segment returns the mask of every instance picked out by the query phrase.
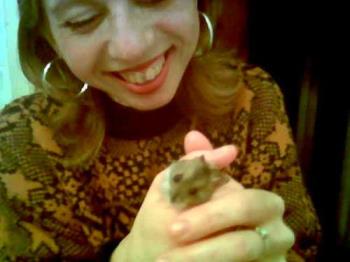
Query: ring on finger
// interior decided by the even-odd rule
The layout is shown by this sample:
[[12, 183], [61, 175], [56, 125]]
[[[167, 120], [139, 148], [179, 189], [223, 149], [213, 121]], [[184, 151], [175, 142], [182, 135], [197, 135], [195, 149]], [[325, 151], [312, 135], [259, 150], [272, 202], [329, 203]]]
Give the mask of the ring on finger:
[[262, 227], [257, 227], [255, 228], [255, 232], [257, 232], [257, 233], [262, 239], [264, 241], [268, 238], [269, 234], [268, 230]]
[[260, 226], [256, 227], [254, 231], [258, 234], [262, 241], [262, 253], [265, 253], [266, 251], [266, 241], [269, 236], [269, 233], [267, 229], [262, 227], [258, 227]]

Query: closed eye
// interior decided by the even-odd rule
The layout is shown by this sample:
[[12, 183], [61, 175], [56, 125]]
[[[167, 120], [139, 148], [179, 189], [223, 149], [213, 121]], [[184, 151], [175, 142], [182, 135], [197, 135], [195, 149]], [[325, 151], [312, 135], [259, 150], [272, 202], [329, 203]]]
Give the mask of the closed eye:
[[136, 2], [144, 4], [149, 4], [158, 3], [166, 1], [167, 0], [136, 0]]
[[81, 33], [86, 33], [91, 31], [95, 29], [103, 19], [103, 14], [97, 14], [86, 19], [75, 21], [67, 21], [64, 23], [64, 27], [66, 27], [73, 31], [75, 31]]

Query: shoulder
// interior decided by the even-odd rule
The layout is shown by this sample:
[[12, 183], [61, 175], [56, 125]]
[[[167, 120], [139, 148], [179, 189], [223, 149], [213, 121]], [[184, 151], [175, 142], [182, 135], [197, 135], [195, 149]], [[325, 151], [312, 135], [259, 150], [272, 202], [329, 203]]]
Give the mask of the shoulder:
[[273, 116], [281, 116], [285, 115], [284, 100], [283, 95], [278, 84], [268, 72], [259, 67], [251, 65], [241, 65], [241, 80], [238, 88], [237, 89], [234, 106], [234, 113], [235, 117], [243, 113], [244, 114], [254, 118], [258, 116], [262, 117]]
[[19, 98], [6, 105], [0, 113], [0, 162], [5, 166], [11, 162], [13, 167], [20, 165], [20, 159], [25, 159], [34, 149], [39, 150], [46, 154], [47, 152], [60, 153], [60, 149], [53, 139], [52, 131], [48, 126], [48, 119], [55, 111], [57, 107], [56, 103], [43, 95], [43, 94], [38, 93]]
[[21, 97], [14, 100], [5, 106], [0, 112], [0, 137], [10, 134], [16, 127], [23, 126], [21, 127], [27, 126], [29, 127], [34, 121], [39, 122], [44, 125], [48, 125], [48, 120], [52, 115], [56, 113], [59, 107], [60, 106], [58, 102], [48, 97], [41, 93], [37, 93], [30, 95]]
[[[40, 114], [42, 101], [42, 97], [37, 94], [21, 97], [13, 101], [4, 107], [0, 114], [0, 138], [1, 146], [0, 144], [1, 151], [10, 151], [12, 147], [19, 142], [24, 142], [31, 131], [31, 124], [32, 120], [36, 118]], [[21, 137], [21, 139], [17, 139], [17, 137]]]
[[289, 121], [286, 113], [283, 95], [278, 84], [271, 75], [259, 67], [251, 65], [241, 65], [241, 78], [240, 85], [237, 89], [232, 117], [232, 120], [235, 126], [240, 126], [239, 130], [244, 130], [245, 136], [253, 137], [258, 140], [264, 139], [276, 129], [281, 129], [286, 130], [285, 133], [289, 135]]
[[[43, 216], [42, 206], [44, 201], [50, 197], [48, 188], [52, 189], [57, 183], [54, 167], [48, 156], [48, 145], [52, 145], [52, 142], [48, 142], [48, 129], [44, 123], [44, 117], [50, 104], [44, 96], [40, 94], [32, 94], [15, 100], [6, 106], [0, 113], [0, 221], [5, 222], [0, 227], [1, 234], [0, 247], [0, 261], [6, 260], [9, 256], [21, 260], [19, 256], [26, 256], [26, 260], [34, 259], [34, 251], [38, 253], [35, 254], [36, 258], [39, 253], [34, 248], [29, 250], [28, 246], [35, 246], [35, 240], [32, 241], [31, 236], [38, 239], [45, 237], [43, 243], [54, 250], [56, 250], [54, 241], [49, 238], [43, 227], [38, 227], [40, 220]], [[46, 252], [46, 248], [43, 244], [40, 249], [41, 252]]]
[[274, 112], [282, 106], [283, 106], [283, 96], [277, 83], [269, 73], [264, 70], [260, 67], [255, 66], [251, 65], [244, 65], [241, 70], [242, 72], [242, 85], [239, 90], [238, 95], [242, 95], [247, 97], [250, 107], [249, 106], [250, 111], [256, 111], [257, 109], [261, 112], [267, 110]]
[[[0, 112], [0, 121], [1, 125], [9, 124], [13, 125], [18, 124], [30, 118], [41, 118], [44, 122], [47, 115], [48, 116], [53, 113], [56, 107], [57, 109], [58, 103], [41, 93], [35, 93], [30, 95], [29, 95], [18, 98], [14, 100], [5, 106]], [[0, 135], [2, 131], [0, 127]]]

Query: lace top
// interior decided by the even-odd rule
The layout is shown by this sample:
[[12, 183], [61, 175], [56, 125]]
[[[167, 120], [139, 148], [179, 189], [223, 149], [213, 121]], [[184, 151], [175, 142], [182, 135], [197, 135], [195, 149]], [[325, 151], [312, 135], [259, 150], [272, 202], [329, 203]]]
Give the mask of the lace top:
[[[29, 260], [80, 260], [85, 259], [98, 260], [104, 247], [110, 243], [116, 243], [128, 233], [154, 175], [184, 154], [183, 143], [184, 136], [191, 128], [191, 124], [186, 118], [176, 117], [177, 121], [170, 121], [167, 128], [153, 132], [147, 132], [147, 137], [136, 136], [128, 137], [107, 135], [98, 156], [93, 161], [90, 166], [84, 169], [65, 168], [62, 163], [62, 150], [59, 145], [53, 138], [51, 131], [47, 124], [47, 117], [54, 113], [58, 105], [51, 99], [39, 93], [12, 101], [1, 113], [0, 122], [0, 261]], [[248, 188], [260, 188], [273, 191], [283, 197], [286, 204], [285, 221], [294, 230], [296, 237], [296, 243], [288, 255], [288, 261], [309, 261], [314, 259], [320, 239], [320, 226], [309, 196], [304, 186], [288, 121], [284, 108], [283, 98], [277, 84], [262, 69], [246, 66], [243, 70], [243, 83], [237, 93], [237, 103], [229, 116], [195, 128], [207, 135], [214, 146], [233, 143], [239, 147], [240, 154], [228, 170], [231, 176]], [[158, 116], [165, 117], [167, 111], [162, 111], [159, 115], [155, 114], [150, 123], [162, 121]]]

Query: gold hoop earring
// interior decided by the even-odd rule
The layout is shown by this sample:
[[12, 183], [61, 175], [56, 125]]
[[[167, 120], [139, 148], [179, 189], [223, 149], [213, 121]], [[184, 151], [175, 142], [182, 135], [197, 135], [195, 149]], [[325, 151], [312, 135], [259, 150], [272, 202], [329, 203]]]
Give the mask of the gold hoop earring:
[[208, 39], [206, 47], [204, 48], [197, 49], [195, 53], [195, 57], [200, 56], [212, 49], [212, 48], [214, 41], [214, 30], [213, 25], [209, 17], [203, 12], [199, 11], [199, 15], [203, 18], [207, 27], [208, 35]]
[[[48, 73], [50, 70], [54, 62], [58, 60], [57, 58], [55, 59], [54, 59], [48, 63], [46, 65], [43, 70], [42, 77], [41, 79], [43, 83], [47, 85], [52, 86], [52, 84], [48, 82], [47, 77]], [[84, 83], [80, 90], [76, 95], [76, 97], [80, 97], [81, 96], [88, 90], [89, 86], [87, 83]], [[63, 74], [61, 70], [59, 72], [62, 78], [65, 78]], [[65, 80], [67, 79], [63, 79]]]

